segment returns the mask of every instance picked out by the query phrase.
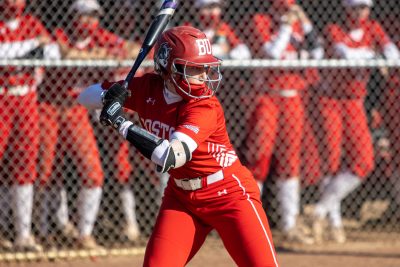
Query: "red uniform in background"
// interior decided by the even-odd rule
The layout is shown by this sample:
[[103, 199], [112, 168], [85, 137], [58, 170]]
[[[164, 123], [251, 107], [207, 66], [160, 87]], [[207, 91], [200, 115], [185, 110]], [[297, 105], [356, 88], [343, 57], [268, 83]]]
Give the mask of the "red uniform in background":
[[[364, 106], [364, 101], [367, 91], [366, 87], [370, 76], [370, 71], [365, 68], [349, 68], [347, 69], [331, 69], [326, 74], [320, 90], [320, 96], [319, 109], [321, 116], [323, 142], [321, 144], [321, 155], [324, 159], [323, 172], [327, 174], [336, 174], [343, 166], [361, 178], [365, 178], [373, 169], [373, 146]], [[371, 58], [384, 49], [385, 45], [390, 44], [390, 40], [386, 35], [378, 22], [369, 20], [365, 22], [358, 32], [349, 32], [342, 26], [336, 24], [328, 25], [326, 29], [326, 39], [329, 46], [327, 50], [328, 56], [332, 58], [355, 59], [367, 59]], [[340, 164], [343, 156], [344, 162]]]
[[[43, 91], [41, 105], [41, 119], [44, 120], [41, 127], [43, 134], [43, 154], [41, 162], [41, 183], [47, 183], [53, 171], [60, 172], [61, 170], [56, 168], [55, 159], [57, 154], [68, 152], [71, 155], [85, 186], [102, 186], [104, 177], [96, 141], [91, 124], [89, 120], [88, 111], [77, 103], [76, 98], [82, 90], [89, 84], [93, 83], [102, 77], [113, 77], [114, 71], [103, 68], [101, 69], [89, 68], [60, 68], [52, 71], [46, 83], [46, 87]], [[61, 29], [55, 29], [55, 35], [57, 42], [72, 48], [84, 51], [89, 51], [96, 47], [106, 48], [110, 54], [119, 54], [123, 53], [123, 40], [115, 35], [103, 29], [100, 28], [93, 32], [93, 35], [88, 37], [86, 43], [75, 43], [70, 41], [68, 33]], [[57, 149], [57, 143], [62, 147]], [[130, 168], [129, 164], [123, 167]], [[120, 178], [124, 180], [128, 178], [127, 177]], [[55, 175], [55, 177], [60, 177], [60, 175]], [[125, 173], [122, 170], [118, 172]]]
[[[364, 101], [367, 91], [367, 85], [371, 72], [366, 68], [329, 69], [320, 91], [319, 111], [322, 117], [320, 122], [322, 122], [323, 140], [321, 151], [324, 160], [323, 173], [328, 174], [336, 174], [343, 167], [348, 169], [359, 177], [364, 178], [373, 170], [373, 149], [371, 136], [364, 107]], [[384, 53], [386, 47], [393, 45], [377, 21], [369, 20], [364, 22], [358, 30], [349, 31], [343, 26], [336, 24], [328, 25], [326, 29], [326, 41], [330, 45], [327, 49], [328, 56], [332, 58], [355, 59], [368, 59], [373, 58], [380, 53]]]
[[[249, 167], [257, 179], [263, 181], [266, 177], [270, 168], [270, 163], [273, 153], [277, 160], [276, 172], [279, 177], [284, 178], [299, 176], [300, 170], [300, 143], [303, 131], [304, 115], [304, 109], [301, 97], [301, 91], [307, 88], [308, 83], [304, 76], [303, 70], [277, 69], [277, 68], [259, 71], [254, 76], [255, 80], [255, 89], [258, 96], [255, 102], [256, 105], [253, 118], [249, 123], [248, 154]], [[257, 57], [265, 57], [265, 50], [268, 45], [277, 38], [277, 36], [282, 29], [278, 28], [279, 24], [273, 21], [271, 17], [259, 14], [254, 17], [253, 40], [255, 40], [253, 48]], [[288, 40], [280, 49], [277, 54], [277, 59], [300, 59], [299, 50]], [[288, 30], [290, 35], [297, 37], [299, 42], [304, 41], [304, 34], [300, 23], [296, 23], [286, 28], [292, 27], [292, 29], [283, 29], [283, 31]]]
[[[320, 153], [322, 161], [322, 171], [325, 176], [321, 182], [324, 186], [321, 196], [313, 211], [314, 223], [313, 227], [314, 237], [318, 242], [322, 242], [326, 231], [330, 239], [338, 243], [342, 243], [346, 241], [341, 212], [341, 201], [361, 184], [362, 180], [366, 178], [374, 168], [374, 154], [371, 134], [367, 122], [367, 118], [364, 106], [364, 101], [367, 91], [367, 84], [370, 78], [370, 69], [362, 67], [353, 68], [337, 68], [325, 70], [319, 92], [320, 96], [318, 106], [319, 120], [315, 122], [319, 124], [319, 131], [321, 135], [320, 146]], [[372, 0], [344, 0], [343, 4], [346, 12], [346, 21], [341, 24], [330, 24], [325, 28], [326, 46], [326, 51], [329, 58], [343, 59], [355, 61], [372, 59], [381, 54], [390, 59], [399, 59], [399, 52], [384, 31], [379, 23], [369, 18]], [[329, 221], [329, 229], [325, 229], [323, 220], [327, 217]]]
[[[43, 69], [32, 67], [0, 67], [0, 117], [2, 118], [0, 124], [0, 152], [1, 166], [0, 170], [2, 179], [2, 183], [6, 182], [4, 178], [8, 177], [7, 182], [23, 184], [31, 184], [36, 178], [36, 161], [38, 153], [39, 139], [37, 100], [37, 87], [42, 79]], [[44, 37], [50, 39], [50, 35], [40, 21], [31, 16], [24, 16], [12, 22], [0, 21], [0, 58], [6, 58], [10, 59], [23, 58], [35, 49], [39, 48], [39, 38]]]
[[[31, 219], [33, 200], [33, 184], [37, 176], [36, 166], [39, 148], [39, 134], [37, 96], [37, 88], [42, 80], [43, 69], [36, 67], [5, 66], [0, 68], [0, 189], [2, 211], [0, 217], [0, 225], [6, 232], [9, 228], [9, 211], [12, 204], [14, 219], [13, 223], [16, 234], [14, 248], [18, 250], [39, 251], [43, 248], [36, 244], [31, 234]], [[30, 15], [23, 15], [25, 1], [0, 1], [0, 59], [24, 59], [41, 58], [54, 59], [59, 58], [59, 51], [56, 45], [50, 43], [50, 35], [38, 19]], [[1, 245], [9, 243], [3, 241]]]
[[[46, 186], [42, 188], [41, 234], [46, 238], [49, 232], [48, 214], [56, 214], [56, 227], [66, 234], [78, 239], [78, 246], [85, 248], [99, 248], [92, 236], [93, 229], [100, 203], [104, 176], [99, 151], [87, 110], [78, 104], [76, 97], [87, 85], [104, 78], [115, 78], [119, 71], [106, 68], [80, 67], [67, 68], [62, 67], [54, 69], [49, 73], [42, 91], [40, 107], [41, 111], [42, 155], [40, 163], [41, 175], [41, 183]], [[65, 59], [104, 59], [108, 58], [117, 59], [126, 56], [125, 40], [99, 27], [99, 15], [103, 12], [100, 5], [94, 0], [76, 0], [70, 8], [73, 19], [66, 29], [55, 29], [54, 34]], [[63, 180], [57, 180], [63, 176], [62, 168], [57, 164], [65, 154], [69, 156], [77, 170], [78, 174], [82, 180], [82, 185], [78, 197], [78, 233], [69, 221], [66, 192]], [[106, 144], [111, 148], [106, 151], [115, 151], [119, 164], [111, 163], [115, 169], [114, 174], [118, 175], [118, 180], [126, 184], [129, 179], [132, 168], [129, 162], [127, 143], [120, 141], [115, 134], [113, 140], [108, 139]], [[132, 239], [138, 238], [139, 231], [134, 214], [134, 199], [129, 187], [121, 189], [122, 205], [127, 216], [127, 226], [133, 225]], [[51, 196], [61, 198], [57, 201], [52, 201]], [[117, 151], [119, 146], [124, 148]], [[49, 177], [54, 177], [53, 182]], [[125, 207], [128, 202], [129, 208]]]
[[[254, 109], [249, 117], [247, 128], [248, 136], [246, 142], [246, 158], [248, 166], [261, 185], [270, 171], [272, 158], [273, 159], [277, 188], [277, 195], [281, 217], [281, 227], [287, 241], [310, 244], [314, 241], [308, 237], [297, 227], [297, 217], [300, 211], [301, 154], [305, 120], [306, 116], [303, 95], [305, 91], [318, 75], [307, 75], [311, 70], [283, 68], [272, 68], [270, 69], [256, 69], [254, 75], [254, 83], [255, 99], [252, 99]], [[310, 21], [304, 11], [293, 1], [274, 0], [270, 9], [271, 15], [261, 14], [256, 14], [253, 19], [250, 30], [253, 50], [256, 57], [280, 60], [292, 60], [322, 57], [323, 49], [319, 46], [317, 36]]]

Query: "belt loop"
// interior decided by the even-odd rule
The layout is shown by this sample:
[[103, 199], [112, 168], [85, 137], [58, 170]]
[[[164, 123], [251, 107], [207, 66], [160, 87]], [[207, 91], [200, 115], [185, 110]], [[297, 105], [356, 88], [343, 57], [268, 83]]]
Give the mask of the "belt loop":
[[202, 177], [201, 182], [202, 188], [204, 188], [208, 186], [207, 181], [208, 177], [206, 176], [207, 177]]

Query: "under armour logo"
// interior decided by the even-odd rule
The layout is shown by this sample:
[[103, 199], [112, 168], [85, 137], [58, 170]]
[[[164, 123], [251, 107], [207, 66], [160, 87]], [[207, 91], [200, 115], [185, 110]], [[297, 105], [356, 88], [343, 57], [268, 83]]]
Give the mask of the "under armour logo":
[[217, 192], [218, 196], [220, 196], [228, 194], [227, 190], [225, 189], [221, 191], [219, 191]]
[[147, 104], [151, 104], [154, 105], [155, 103], [155, 99], [154, 99], [150, 97], [150, 99], [149, 97], [146, 101]]

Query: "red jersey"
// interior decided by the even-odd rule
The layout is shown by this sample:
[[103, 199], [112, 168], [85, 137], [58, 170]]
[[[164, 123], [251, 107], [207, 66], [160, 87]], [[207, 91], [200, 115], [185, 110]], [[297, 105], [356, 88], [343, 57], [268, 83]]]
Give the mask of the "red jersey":
[[[25, 15], [11, 21], [0, 21], [0, 58], [5, 59], [10, 59], [27, 58], [35, 49], [39, 48], [39, 37], [45, 37], [50, 39], [50, 35], [40, 21], [34, 17], [29, 15]], [[17, 96], [22, 96], [31, 92], [35, 92], [38, 84], [40, 82], [42, 72], [40, 68], [34, 67], [22, 67], [7, 66], [3, 67], [0, 67], [0, 95], [5, 94]]]
[[[370, 59], [375, 58], [377, 53], [381, 53], [387, 45], [392, 43], [378, 22], [370, 20], [362, 24], [360, 28], [352, 30], [347, 30], [344, 26], [336, 24], [331, 24], [326, 27], [325, 32], [327, 46], [326, 51], [329, 58], [351, 59], [355, 60], [360, 59]], [[322, 83], [321, 94], [339, 98], [360, 98], [365, 97], [367, 90], [367, 85], [370, 75], [370, 70], [366, 68], [356, 68], [350, 68], [330, 69], [325, 72], [325, 83]]]
[[[300, 47], [305, 35], [301, 24], [297, 22], [285, 29], [284, 29], [268, 15], [260, 14], [256, 14], [253, 19], [250, 32], [254, 41], [251, 45], [254, 55], [259, 58], [264, 58], [266, 55], [266, 47], [277, 39], [279, 35], [282, 35], [283, 31], [291, 31], [286, 34], [290, 35], [286, 43], [280, 44], [284, 46], [280, 48], [282, 52], [278, 54], [276, 59], [293, 60], [301, 58]], [[265, 86], [268, 89], [276, 90], [283, 89], [289, 89], [302, 90], [306, 88], [307, 83], [303, 75], [302, 70], [295, 70], [274, 68], [263, 71], [261, 75], [256, 75], [258, 78], [257, 87]]]
[[[100, 79], [115, 79], [116, 70], [108, 68], [78, 67], [64, 67], [62, 68], [57, 68], [56, 71], [52, 70], [46, 83], [45, 90], [41, 95], [41, 99], [44, 101], [53, 102], [64, 102], [68, 99], [68, 105], [74, 105], [78, 104], [75, 100], [81, 91], [86, 88], [88, 84], [96, 83]], [[54, 35], [58, 43], [62, 44], [68, 47], [84, 51], [88, 51], [96, 47], [104, 48], [108, 50], [110, 54], [123, 57], [124, 55], [124, 40], [118, 36], [101, 28], [99, 28], [90, 36], [84, 40], [77, 42], [72, 42], [67, 32], [60, 28], [55, 30]]]
[[[142, 126], [147, 130], [162, 138], [169, 139], [172, 133], [176, 131], [185, 134], [195, 141], [197, 145], [197, 149], [192, 153], [192, 159], [183, 166], [179, 168], [170, 170], [169, 173], [176, 178], [191, 178], [208, 175], [230, 166], [239, 161], [227, 134], [223, 109], [218, 99], [214, 96], [210, 98], [201, 100], [183, 101], [168, 104], [164, 95], [164, 81], [160, 76], [154, 73], [148, 73], [141, 77], [132, 79], [129, 86], [132, 96], [127, 99], [124, 107], [136, 111], [139, 115]], [[103, 84], [102, 88], [107, 88], [110, 84]]]

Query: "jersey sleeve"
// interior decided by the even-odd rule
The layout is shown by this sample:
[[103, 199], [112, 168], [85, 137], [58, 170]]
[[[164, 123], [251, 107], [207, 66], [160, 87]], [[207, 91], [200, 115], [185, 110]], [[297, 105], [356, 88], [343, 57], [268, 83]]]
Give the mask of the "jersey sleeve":
[[185, 134], [194, 140], [198, 146], [206, 140], [217, 128], [217, 114], [215, 110], [211, 105], [206, 103], [202, 104], [196, 104], [195, 106], [189, 107], [182, 112], [175, 131]]

